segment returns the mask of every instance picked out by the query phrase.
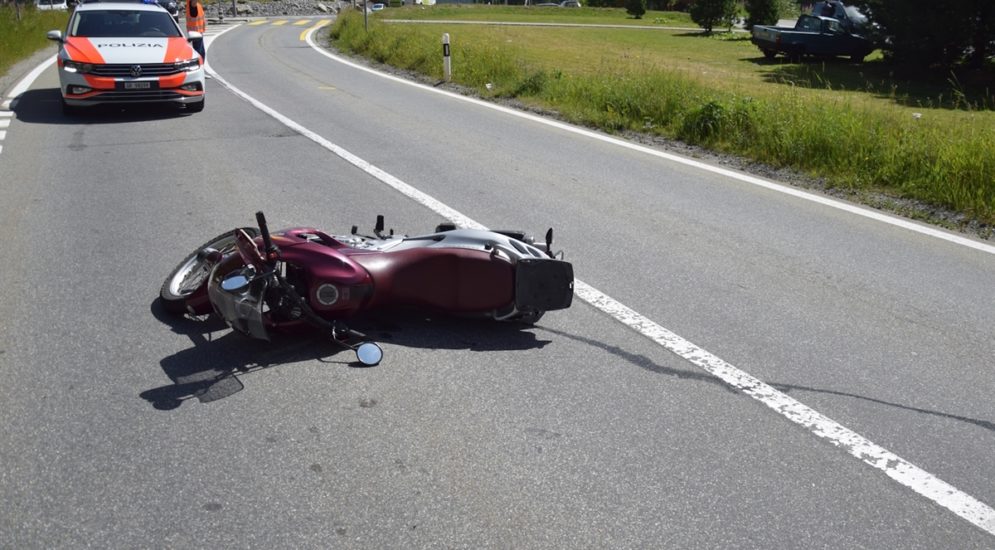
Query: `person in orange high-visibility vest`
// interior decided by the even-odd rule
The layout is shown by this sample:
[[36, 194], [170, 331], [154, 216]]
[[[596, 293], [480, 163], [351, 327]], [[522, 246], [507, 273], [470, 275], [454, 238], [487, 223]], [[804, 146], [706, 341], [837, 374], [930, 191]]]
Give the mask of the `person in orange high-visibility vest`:
[[[186, 26], [188, 34], [192, 31], [198, 32], [202, 34], [206, 32], [206, 17], [204, 11], [203, 6], [199, 0], [186, 0]], [[206, 59], [206, 52], [204, 46], [203, 39], [193, 40], [193, 46], [203, 59]]]

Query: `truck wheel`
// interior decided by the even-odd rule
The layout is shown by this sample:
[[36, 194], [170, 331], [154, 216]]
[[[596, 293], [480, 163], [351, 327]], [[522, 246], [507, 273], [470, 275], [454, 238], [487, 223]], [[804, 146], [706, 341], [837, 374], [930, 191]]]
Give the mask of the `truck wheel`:
[[765, 58], [769, 60], [773, 60], [776, 57], [777, 53], [775, 50], [767, 49], [762, 49], [762, 52]]

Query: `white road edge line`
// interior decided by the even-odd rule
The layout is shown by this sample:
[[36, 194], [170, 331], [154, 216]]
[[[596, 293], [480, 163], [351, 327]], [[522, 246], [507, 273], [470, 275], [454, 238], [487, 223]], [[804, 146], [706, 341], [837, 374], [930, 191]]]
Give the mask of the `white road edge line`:
[[16, 98], [28, 90], [31, 85], [38, 76], [52, 64], [56, 61], [56, 55], [52, 55], [36, 67], [12, 88], [8, 95], [8, 97], [12, 99]]
[[[588, 303], [679, 356], [762, 403], [774, 411], [871, 466], [883, 472], [894, 480], [943, 507], [990, 534], [995, 536], [995, 509], [812, 409], [659, 325], [580, 280], [575, 280], [575, 294]], [[263, 112], [370, 175], [461, 227], [480, 228], [484, 226], [297, 123], [237, 88], [209, 67], [215, 81]], [[313, 34], [321, 27], [316, 27], [307, 35], [307, 42], [318, 51], [323, 51], [313, 43]]]

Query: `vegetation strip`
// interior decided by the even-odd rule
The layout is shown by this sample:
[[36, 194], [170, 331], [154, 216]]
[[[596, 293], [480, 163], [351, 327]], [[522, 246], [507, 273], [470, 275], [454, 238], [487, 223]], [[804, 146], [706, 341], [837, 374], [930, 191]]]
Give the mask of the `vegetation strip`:
[[568, 121], [612, 132], [633, 131], [676, 139], [777, 167], [786, 167], [823, 179], [832, 187], [912, 199], [961, 213], [966, 221], [995, 224], [995, 127], [995, 95], [971, 95], [953, 80], [941, 88], [898, 79], [878, 60], [861, 65], [839, 62], [788, 64], [766, 61], [744, 36], [721, 35], [710, 37], [680, 32], [638, 33], [620, 29], [561, 29], [462, 25], [456, 30], [443, 25], [386, 25], [374, 16], [366, 33], [361, 12], [342, 12], [330, 34], [340, 49], [437, 79], [443, 78], [438, 44], [442, 31], [451, 33], [454, 82], [474, 88], [483, 98], [516, 100], [533, 107], [555, 111]]
[[[613, 28], [639, 30], [696, 31], [701, 30], [695, 27], [651, 26], [643, 26], [619, 24], [591, 23], [566, 23], [544, 22], [481, 21], [469, 20], [428, 20], [406, 19], [383, 19], [383, 23], [392, 24], [455, 24], [478, 25], [513, 26], [559, 27]], [[747, 32], [740, 29], [731, 29], [731, 32]]]
[[0, 5], [0, 75], [5, 74], [14, 63], [29, 57], [37, 51], [52, 44], [46, 39], [46, 32], [53, 29], [62, 29], [66, 27], [68, 20], [68, 11], [50, 10], [44, 11], [34, 9], [32, 5], [20, 7], [19, 13], [10, 5]]

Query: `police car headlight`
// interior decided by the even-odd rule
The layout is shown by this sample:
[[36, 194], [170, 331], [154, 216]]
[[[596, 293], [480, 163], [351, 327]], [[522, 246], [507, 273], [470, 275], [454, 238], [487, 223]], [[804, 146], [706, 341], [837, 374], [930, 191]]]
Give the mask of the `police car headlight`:
[[63, 60], [63, 68], [68, 72], [74, 72], [84, 74], [90, 73], [93, 69], [93, 65], [89, 63], [82, 63], [70, 60]]
[[192, 72], [200, 68], [200, 62], [199, 58], [195, 58], [190, 60], [177, 62], [174, 64], [175, 68], [179, 71], [183, 71]]

